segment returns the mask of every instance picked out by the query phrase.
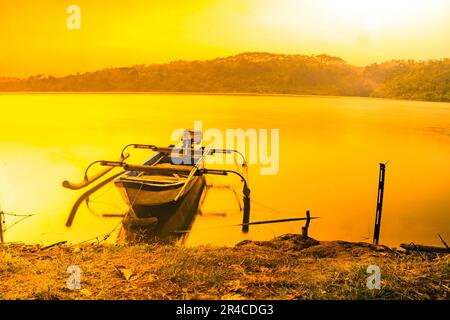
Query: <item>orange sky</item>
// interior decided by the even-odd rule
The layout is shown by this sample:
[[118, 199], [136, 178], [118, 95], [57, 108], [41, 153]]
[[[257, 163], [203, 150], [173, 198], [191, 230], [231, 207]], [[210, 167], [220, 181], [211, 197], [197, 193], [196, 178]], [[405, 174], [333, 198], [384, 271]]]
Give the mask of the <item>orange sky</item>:
[[[61, 75], [109, 67], [166, 62], [177, 59], [204, 59], [230, 55], [246, 51], [265, 51], [278, 53], [329, 54], [338, 56], [353, 64], [362, 65], [397, 58], [424, 59], [450, 57], [450, 1], [442, 0], [223, 0], [120, 0], [45, 0], [35, 1], [25, 0], [5, 1], [0, 2], [0, 76], [27, 76], [35, 74]], [[76, 3], [81, 9], [81, 30], [69, 30], [66, 26], [66, 7]]]

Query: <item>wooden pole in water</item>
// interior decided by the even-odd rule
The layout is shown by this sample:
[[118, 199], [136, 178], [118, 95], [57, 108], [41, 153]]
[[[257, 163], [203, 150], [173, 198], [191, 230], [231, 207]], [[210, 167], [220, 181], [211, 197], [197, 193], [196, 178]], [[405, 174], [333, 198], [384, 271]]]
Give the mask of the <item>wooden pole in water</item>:
[[382, 163], [380, 163], [379, 183], [378, 190], [377, 203], [376, 214], [374, 231], [373, 242], [374, 244], [378, 244], [379, 242], [380, 231], [381, 225], [382, 210], [383, 204], [384, 189], [385, 177], [385, 172], [386, 164]]
[[243, 212], [243, 218], [242, 231], [243, 233], [247, 233], [249, 232], [250, 212], [250, 189], [245, 185], [243, 190], [244, 196], [243, 203], [244, 201]]
[[3, 218], [4, 216], [3, 211], [0, 210], [0, 243], [3, 243], [4, 241], [4, 222]]

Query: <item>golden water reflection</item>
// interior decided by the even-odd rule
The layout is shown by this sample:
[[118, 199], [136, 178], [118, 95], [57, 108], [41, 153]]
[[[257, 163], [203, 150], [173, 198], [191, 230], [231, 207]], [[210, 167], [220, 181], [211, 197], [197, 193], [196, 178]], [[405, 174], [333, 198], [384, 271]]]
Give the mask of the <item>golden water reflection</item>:
[[[7, 212], [37, 214], [6, 231], [6, 241], [20, 241], [36, 243], [50, 243], [63, 240], [76, 243], [107, 233], [120, 223], [120, 219], [100, 217], [104, 213], [121, 213], [127, 209], [114, 187], [104, 189], [95, 196], [89, 211], [85, 206], [79, 213], [72, 228], [68, 229], [63, 225], [71, 206], [80, 193], [63, 189], [60, 184], [64, 180], [79, 181], [86, 166], [95, 159], [117, 159], [123, 146], [130, 143], [170, 144], [171, 131], [180, 127], [192, 127], [195, 120], [202, 120], [204, 127], [224, 130], [228, 128], [280, 128], [280, 170], [276, 176], [261, 176], [258, 164], [250, 166], [249, 174], [252, 193], [252, 221], [278, 219], [303, 216], [307, 209], [321, 219], [312, 221], [310, 235], [323, 240], [339, 239], [370, 242], [374, 220], [379, 162], [390, 161], [387, 168], [385, 198], [380, 242], [398, 246], [402, 242], [440, 244], [437, 233], [448, 239], [450, 234], [450, 104], [358, 98], [329, 97], [229, 96], [119, 94], [0, 94], [2, 134], [0, 140], [0, 207]], [[186, 245], [208, 244], [231, 245], [244, 239], [266, 239], [288, 232], [300, 232], [302, 223], [271, 224], [251, 227], [249, 235], [243, 235], [239, 227], [228, 226], [243, 222], [235, 196], [229, 189], [213, 188], [208, 194], [187, 240]], [[208, 183], [217, 186], [228, 184], [239, 186], [238, 179], [213, 177]], [[136, 151], [132, 162], [140, 162], [151, 155], [145, 151]], [[18, 218], [6, 216], [7, 226], [12, 225]]]

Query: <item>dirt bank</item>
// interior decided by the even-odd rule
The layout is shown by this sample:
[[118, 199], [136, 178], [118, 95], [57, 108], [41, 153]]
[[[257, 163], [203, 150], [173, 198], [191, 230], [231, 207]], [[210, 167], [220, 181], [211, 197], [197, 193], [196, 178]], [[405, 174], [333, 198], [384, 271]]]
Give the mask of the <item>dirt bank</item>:
[[[233, 247], [214, 247], [210, 246], [190, 248], [152, 244], [118, 245], [90, 245], [77, 246], [61, 245], [44, 249], [37, 246], [17, 245], [0, 245], [0, 299], [450, 299], [450, 255], [407, 253], [381, 246], [377, 247], [366, 243], [353, 243], [341, 241], [321, 242], [296, 235], [286, 235], [269, 241], [261, 242], [246, 241]], [[370, 290], [366, 285], [368, 276], [367, 271], [368, 265], [378, 265], [381, 271], [381, 290]], [[68, 269], [72, 264], [81, 269], [81, 288], [76, 290], [67, 289]]]

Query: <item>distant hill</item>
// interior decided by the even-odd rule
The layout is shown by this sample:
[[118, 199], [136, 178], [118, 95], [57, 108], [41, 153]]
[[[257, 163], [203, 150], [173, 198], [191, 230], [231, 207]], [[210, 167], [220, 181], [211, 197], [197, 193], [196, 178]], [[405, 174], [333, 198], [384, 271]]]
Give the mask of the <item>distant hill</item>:
[[426, 62], [404, 61], [394, 61], [363, 67], [351, 66], [340, 58], [327, 55], [287, 55], [255, 52], [257, 53], [244, 53], [229, 57], [203, 61], [176, 61], [165, 64], [139, 65], [121, 68], [113, 68], [62, 77], [37, 75], [24, 79], [0, 78], [0, 91], [12, 91], [25, 92], [29, 91], [54, 92], [122, 92], [126, 91], [137, 92], [194, 92], [217, 93], [260, 93], [360, 96], [367, 96], [444, 101], [450, 101], [450, 59], [432, 60]]
[[372, 93], [372, 96], [380, 97], [437, 101], [450, 101], [450, 59], [444, 59], [442, 60], [430, 60], [425, 62], [403, 61], [395, 61], [378, 65], [373, 65], [366, 68], [366, 77], [370, 79], [379, 80]]

